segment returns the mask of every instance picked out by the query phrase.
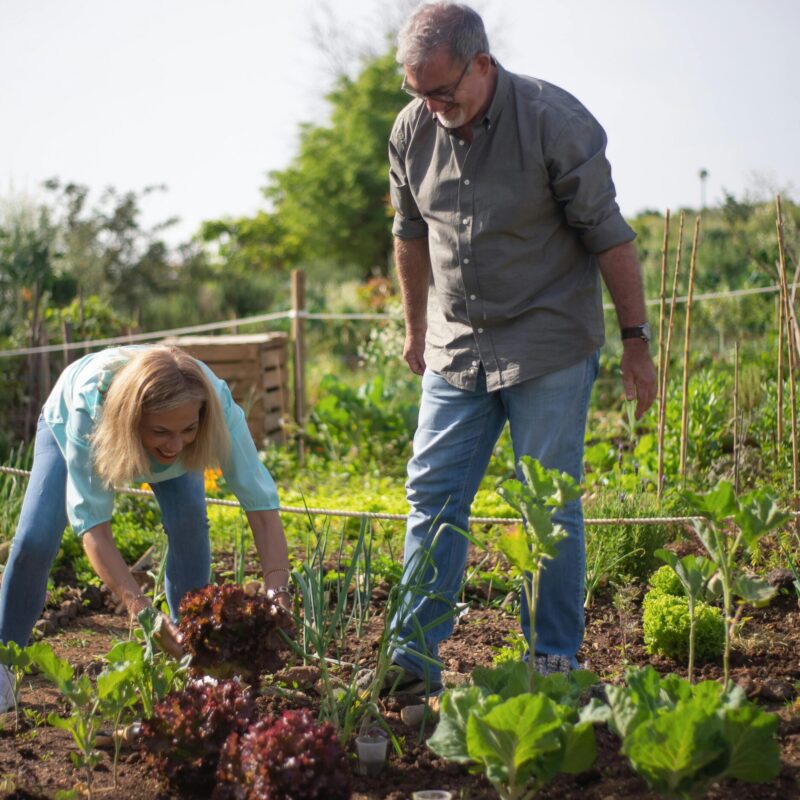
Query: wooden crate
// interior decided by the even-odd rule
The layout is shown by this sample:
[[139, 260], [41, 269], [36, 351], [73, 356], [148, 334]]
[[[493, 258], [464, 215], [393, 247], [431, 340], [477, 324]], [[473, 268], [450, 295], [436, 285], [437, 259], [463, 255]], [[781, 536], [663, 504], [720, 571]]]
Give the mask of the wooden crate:
[[171, 337], [163, 343], [177, 346], [208, 365], [214, 373], [228, 383], [234, 399], [245, 411], [249, 429], [258, 447], [266, 439], [275, 442], [284, 442], [282, 421], [289, 409], [288, 382], [288, 336], [283, 333]]

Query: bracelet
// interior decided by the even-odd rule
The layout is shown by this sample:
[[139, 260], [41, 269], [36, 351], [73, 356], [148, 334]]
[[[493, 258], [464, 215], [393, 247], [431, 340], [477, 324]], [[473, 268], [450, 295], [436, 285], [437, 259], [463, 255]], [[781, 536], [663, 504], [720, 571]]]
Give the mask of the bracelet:
[[291, 588], [287, 585], [281, 585], [273, 589], [270, 589], [274, 596], [282, 595], [291, 596]]
[[265, 578], [271, 574], [276, 572], [280, 572], [285, 573], [289, 575], [291, 571], [289, 567], [285, 568], [276, 568], [270, 569], [264, 572]]

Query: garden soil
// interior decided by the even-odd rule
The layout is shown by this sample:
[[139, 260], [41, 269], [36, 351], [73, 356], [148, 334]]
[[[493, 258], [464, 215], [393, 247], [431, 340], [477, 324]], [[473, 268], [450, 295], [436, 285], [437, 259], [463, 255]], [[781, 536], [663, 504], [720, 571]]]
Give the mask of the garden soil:
[[[765, 708], [778, 713], [782, 768], [779, 777], [770, 784], [756, 785], [728, 782], [713, 787], [707, 797], [716, 800], [768, 798], [800, 798], [800, 704], [797, 693], [800, 682], [800, 611], [796, 597], [784, 592], [766, 609], [748, 609], [732, 659], [731, 677]], [[72, 765], [70, 755], [74, 750], [69, 734], [42, 723], [50, 712], [67, 710], [55, 689], [39, 675], [27, 676], [22, 687], [20, 719], [16, 730], [13, 711], [0, 716], [0, 797], [54, 798], [60, 790], [78, 789], [78, 797], [85, 791], [84, 774]], [[441, 760], [423, 744], [433, 728], [406, 727], [400, 713], [408, 698], [388, 699], [384, 716], [402, 743], [402, 755], [391, 754], [382, 774], [373, 778], [355, 776], [353, 800], [407, 800], [416, 789], [449, 789], [454, 799], [487, 800], [497, 796], [483, 777], [471, 775], [466, 768]], [[605, 681], [620, 682], [624, 666], [652, 664], [662, 674], [672, 671], [686, 675], [680, 664], [647, 655], [643, 645], [638, 607], [621, 608], [600, 597], [587, 614], [586, 640], [578, 657]], [[619, 754], [619, 742], [606, 728], [597, 728], [598, 757], [592, 768], [577, 776], [560, 776], [537, 796], [549, 800], [648, 800], [655, 797]], [[447, 673], [465, 675], [476, 665], [486, 666], [517, 630], [517, 619], [498, 608], [487, 608], [485, 602], [471, 605], [456, 626], [454, 635], [440, 649]], [[45, 639], [77, 668], [95, 674], [102, 666], [100, 658], [115, 641], [129, 636], [125, 618], [108, 611], [84, 609]], [[119, 763], [116, 787], [114, 783], [111, 754], [106, 752], [93, 773], [94, 797], [132, 800], [164, 800], [175, 797], [164, 790], [155, 774], [135, 749], [124, 749]], [[380, 605], [364, 636], [353, 642], [351, 652], [342, 655], [370, 664], [369, 647], [376, 647], [381, 624]], [[265, 713], [277, 712], [287, 707], [285, 699], [267, 695], [259, 699]], [[720, 678], [720, 664], [702, 664], [698, 678]], [[307, 694], [313, 707], [313, 693]]]

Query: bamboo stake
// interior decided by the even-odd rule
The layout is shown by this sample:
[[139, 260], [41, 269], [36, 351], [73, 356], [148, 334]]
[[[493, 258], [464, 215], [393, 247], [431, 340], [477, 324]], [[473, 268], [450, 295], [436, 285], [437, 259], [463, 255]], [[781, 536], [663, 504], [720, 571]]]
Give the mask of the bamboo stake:
[[688, 376], [691, 330], [691, 317], [696, 261], [699, 239], [701, 217], [699, 214], [696, 218], [691, 256], [686, 309], [686, 317], [684, 347], [683, 383], [682, 400], [681, 431], [680, 466], [680, 475], [684, 484], [686, 477], [686, 464], [688, 433]]
[[[659, 404], [659, 423], [661, 418], [661, 409], [664, 403], [664, 393], [662, 387], [662, 382], [665, 342], [664, 337], [665, 315], [665, 304], [669, 234], [670, 212], [668, 208], [665, 215], [664, 234], [661, 252], [662, 256], [661, 269], [658, 342], [658, 353], [657, 396]], [[659, 424], [658, 447], [658, 461], [659, 467], [657, 479], [657, 499], [660, 500], [661, 492], [661, 466], [663, 462], [663, 439], [660, 435], [661, 431]]]
[[788, 357], [791, 421], [792, 461], [793, 493], [796, 497], [798, 493], [798, 452], [797, 429], [796, 385], [797, 351], [794, 339], [790, 332], [796, 324], [793, 311], [793, 307], [789, 302], [789, 295], [786, 272], [783, 223], [781, 197], [776, 195], [776, 225], [778, 242], [780, 279], [783, 298], [784, 314], [787, 323]]
[[784, 331], [783, 298], [783, 288], [782, 283], [779, 278], [778, 311], [778, 342], [777, 365], [777, 431], [776, 452], [779, 457], [782, 448], [783, 430], [783, 335]]
[[662, 257], [661, 266], [660, 300], [659, 313], [658, 346], [658, 356], [657, 397], [662, 398], [662, 388], [661, 383], [663, 367], [663, 353], [665, 344], [664, 337], [665, 313], [665, 304], [668, 250], [670, 217], [670, 212], [668, 208], [665, 215], [664, 232], [661, 253]]
[[675, 269], [674, 273], [669, 318], [667, 328], [667, 339], [664, 354], [663, 366], [659, 362], [659, 371], [661, 375], [659, 382], [661, 387], [658, 429], [658, 476], [657, 499], [660, 504], [664, 480], [664, 441], [668, 369], [671, 349], [673, 326], [682, 253], [685, 213], [681, 211], [679, 219], [679, 227]]
[[738, 497], [739, 491], [739, 410], [738, 406], [739, 388], [739, 342], [736, 341], [734, 351], [734, 377], [733, 400], [733, 455], [734, 477], [734, 492]]

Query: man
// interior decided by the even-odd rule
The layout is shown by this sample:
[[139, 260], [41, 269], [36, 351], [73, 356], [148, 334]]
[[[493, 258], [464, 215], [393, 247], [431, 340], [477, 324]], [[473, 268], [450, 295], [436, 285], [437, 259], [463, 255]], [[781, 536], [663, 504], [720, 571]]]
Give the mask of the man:
[[[407, 690], [436, 690], [441, 683], [436, 648], [452, 631], [452, 619], [432, 624], [452, 607], [466, 565], [467, 541], [454, 528], [466, 529], [471, 504], [505, 421], [509, 422], [516, 461], [525, 453], [580, 480], [588, 402], [604, 337], [600, 274], [614, 301], [624, 346], [621, 368], [626, 397], [636, 399], [639, 418], [656, 398], [655, 370], [649, 352], [642, 283], [631, 230], [618, 211], [602, 127], [576, 99], [558, 87], [506, 71], [492, 58], [481, 17], [463, 4], [439, 2], [417, 8], [399, 35], [397, 59], [404, 69], [404, 89], [415, 98], [397, 117], [389, 144], [391, 198], [394, 209], [395, 256], [407, 327], [403, 354], [413, 372], [422, 375], [422, 398], [407, 486], [410, 509], [405, 548], [405, 576], [409, 575], [439, 528], [446, 522], [432, 556], [436, 567], [423, 592], [413, 594], [398, 623], [403, 636], [425, 629], [425, 642], [408, 643], [393, 654], [403, 671], [399, 683]], [[557, 557], [545, 564], [537, 613], [537, 668], [544, 673], [577, 667], [576, 654], [583, 637], [584, 537], [580, 501], [569, 504], [556, 518], [568, 532]], [[530, 632], [527, 608], [522, 609], [523, 632]]]

